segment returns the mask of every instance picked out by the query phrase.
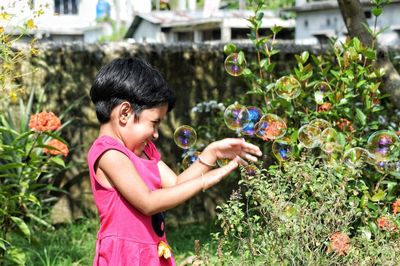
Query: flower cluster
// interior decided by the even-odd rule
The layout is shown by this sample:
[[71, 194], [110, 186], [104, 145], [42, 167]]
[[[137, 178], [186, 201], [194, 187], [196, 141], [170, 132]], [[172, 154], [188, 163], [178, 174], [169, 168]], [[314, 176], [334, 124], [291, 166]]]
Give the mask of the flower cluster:
[[61, 127], [61, 123], [58, 117], [52, 112], [46, 112], [44, 111], [42, 112], [31, 116], [29, 123], [29, 128], [30, 128], [34, 131], [40, 132], [45, 131], [50, 131], [58, 129]]
[[57, 155], [61, 154], [65, 156], [67, 156], [69, 152], [67, 145], [60, 141], [56, 139], [52, 139], [46, 144], [49, 146], [54, 148], [55, 149], [45, 148], [44, 147], [43, 152], [46, 154]]
[[340, 118], [338, 122], [336, 123], [337, 127], [343, 131], [347, 131], [348, 130], [352, 132], [354, 131], [354, 127], [352, 126], [352, 122], [345, 118]]
[[198, 113], [208, 113], [215, 110], [218, 111], [224, 111], [225, 109], [225, 105], [224, 107], [223, 103], [218, 103], [217, 101], [213, 100], [209, 101], [206, 101], [198, 103], [196, 106], [191, 109], [191, 112]]
[[397, 215], [398, 212], [399, 214], [400, 203], [400, 199], [397, 199], [392, 205], [393, 210], [393, 214], [396, 215]]
[[343, 256], [348, 252], [350, 248], [350, 243], [349, 245], [350, 240], [349, 236], [347, 234], [339, 232], [335, 232], [337, 233], [332, 234], [330, 238], [330, 250], [331, 250], [335, 251], [338, 255]]
[[332, 106], [332, 104], [328, 102], [326, 103], [324, 103], [318, 107], [318, 112], [326, 112], [330, 110]]
[[377, 224], [380, 229], [385, 231], [392, 232], [396, 232], [398, 229], [395, 223], [386, 217], [382, 217], [384, 216], [381, 217], [377, 219]]

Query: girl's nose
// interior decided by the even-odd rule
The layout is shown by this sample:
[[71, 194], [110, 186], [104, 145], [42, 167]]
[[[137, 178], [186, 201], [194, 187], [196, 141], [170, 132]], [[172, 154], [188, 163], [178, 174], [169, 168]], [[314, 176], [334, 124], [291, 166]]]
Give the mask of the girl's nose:
[[152, 136], [154, 140], [157, 140], [159, 136], [158, 130], [156, 130], [155, 132], [154, 130], [153, 136]]

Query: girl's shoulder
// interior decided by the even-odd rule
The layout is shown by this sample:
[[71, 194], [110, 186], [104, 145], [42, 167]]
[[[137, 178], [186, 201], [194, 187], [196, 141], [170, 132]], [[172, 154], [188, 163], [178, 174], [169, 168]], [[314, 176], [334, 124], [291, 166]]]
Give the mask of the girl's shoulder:
[[88, 153], [88, 158], [92, 157], [96, 158], [100, 155], [108, 150], [112, 149], [120, 151], [128, 155], [129, 157], [129, 155], [125, 146], [117, 140], [109, 136], [104, 135], [99, 137], [98, 137], [93, 143]]

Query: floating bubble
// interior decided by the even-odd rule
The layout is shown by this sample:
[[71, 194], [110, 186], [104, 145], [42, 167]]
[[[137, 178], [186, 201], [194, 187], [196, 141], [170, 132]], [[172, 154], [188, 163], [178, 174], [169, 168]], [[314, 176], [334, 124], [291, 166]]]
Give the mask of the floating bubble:
[[326, 82], [318, 82], [314, 87], [314, 97], [317, 104], [322, 104], [324, 103], [324, 99], [327, 95], [328, 93], [332, 91], [331, 86]]
[[218, 159], [217, 162], [218, 166], [221, 167], [225, 166], [226, 165], [230, 162], [230, 159], [225, 158], [223, 159]]
[[250, 179], [256, 175], [258, 170], [258, 168], [254, 165], [249, 165], [251, 164], [244, 166], [244, 172], [247, 178], [248, 177]]
[[301, 92], [301, 85], [299, 81], [295, 78], [292, 76], [284, 76], [277, 80], [277, 81], [275, 85], [275, 91], [278, 96], [288, 101], [295, 98], [299, 96]]
[[284, 138], [277, 139], [273, 142], [272, 147], [272, 151], [275, 157], [280, 161], [286, 161], [290, 160], [293, 156], [293, 146], [289, 138], [286, 137]]
[[398, 178], [400, 178], [400, 161], [398, 160], [394, 162], [392, 162], [389, 164], [388, 165], [388, 172], [392, 175]]
[[319, 128], [321, 132], [327, 128], [332, 127], [331, 123], [330, 123], [327, 121], [323, 119], [315, 119], [311, 121], [310, 120], [309, 125]]
[[298, 139], [301, 144], [303, 144], [304, 147], [308, 148], [312, 148], [317, 147], [320, 143], [320, 139], [321, 129], [315, 126], [308, 124], [306, 124], [301, 127], [298, 132]]
[[284, 136], [287, 130], [287, 128], [286, 124], [283, 119], [276, 115], [272, 114], [266, 114], [268, 115], [264, 115], [256, 125], [256, 136], [263, 139], [264, 140], [270, 140], [280, 138]]
[[386, 130], [382, 130], [374, 133], [370, 136], [367, 142], [367, 148], [370, 153], [374, 156], [376, 161], [381, 162], [389, 161], [394, 159], [398, 159], [399, 155], [400, 146], [400, 142], [398, 136], [392, 131]]
[[368, 150], [365, 149], [360, 147], [355, 147], [347, 150], [345, 152], [343, 156], [343, 162], [351, 169], [359, 169], [365, 166], [366, 163], [370, 162], [370, 156]]
[[197, 152], [189, 153], [182, 159], [182, 166], [185, 170], [186, 169], [196, 161], [198, 160], [198, 156], [200, 155], [200, 152], [196, 151]]
[[179, 148], [187, 149], [191, 147], [196, 143], [197, 139], [197, 134], [195, 130], [191, 127], [187, 125], [182, 125], [175, 130], [174, 135], [174, 140], [177, 146], [181, 147]]
[[330, 127], [326, 127], [321, 133], [320, 136], [320, 147], [323, 151], [327, 153], [331, 153], [335, 150], [339, 148], [338, 140], [338, 136], [337, 132], [334, 128]]
[[224, 116], [224, 120], [227, 127], [233, 130], [240, 130], [248, 125], [249, 121], [249, 113], [246, 107], [240, 104], [236, 103], [229, 106], [225, 109]]
[[253, 106], [249, 106], [251, 107], [247, 107], [247, 108], [249, 115], [249, 121], [247, 125], [243, 128], [242, 127], [241, 133], [245, 135], [249, 135], [250, 136], [255, 134], [256, 130], [256, 123], [260, 120], [262, 116], [262, 112], [260, 108]]
[[245, 59], [240, 57], [238, 53], [231, 53], [225, 60], [224, 65], [227, 72], [229, 74], [233, 76], [237, 76], [241, 75], [246, 67], [247, 64]]

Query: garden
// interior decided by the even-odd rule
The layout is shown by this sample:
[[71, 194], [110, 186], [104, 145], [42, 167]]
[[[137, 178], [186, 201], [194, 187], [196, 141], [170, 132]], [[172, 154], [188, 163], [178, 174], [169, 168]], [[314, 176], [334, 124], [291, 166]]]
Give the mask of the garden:
[[[168, 238], [178, 265], [400, 265], [400, 232], [400, 108], [398, 96], [399, 84], [393, 87], [392, 70], [382, 66], [382, 51], [377, 41], [382, 32], [375, 28], [366, 28], [372, 41], [366, 42], [363, 36], [352, 36], [343, 41], [331, 39], [329, 45], [316, 52], [305, 50], [295, 54], [289, 63], [285, 64], [277, 37], [281, 27], [273, 27], [266, 37], [260, 34], [266, 1], [252, 0], [254, 15], [248, 18], [250, 26], [249, 47], [235, 42], [219, 46], [224, 59], [218, 61], [225, 74], [226, 86], [241, 87], [229, 96], [212, 94], [194, 101], [183, 119], [179, 119], [179, 109], [167, 117], [178, 122], [161, 126], [162, 137], [175, 147], [160, 145], [162, 154], [175, 153], [180, 171], [186, 168], [197, 159], [198, 154], [209, 142], [226, 137], [242, 137], [262, 148], [263, 156], [258, 162], [244, 165], [220, 184], [167, 215]], [[46, 94], [46, 89], [36, 88], [34, 75], [42, 75], [40, 61], [36, 59], [42, 48], [34, 40], [20, 50], [16, 44], [28, 30], [35, 27], [35, 17], [42, 15], [40, 10], [21, 27], [21, 34], [16, 37], [6, 34], [3, 25], [12, 15], [1, 9], [0, 18], [0, 91], [0, 225], [0, 265], [91, 265], [94, 254], [98, 222], [95, 211], [86, 205], [80, 205], [81, 214], [67, 222], [55, 223], [51, 218], [55, 205], [62, 196], [74, 200], [74, 184], [87, 176], [87, 171], [76, 171], [85, 167], [86, 161], [76, 155], [84, 152], [86, 147], [77, 145], [86, 139], [91, 128], [83, 126], [77, 114], [83, 114], [88, 101], [87, 91], [79, 97], [71, 96], [70, 91], [78, 89], [75, 85], [58, 84], [66, 89], [63, 93]], [[370, 8], [375, 22], [381, 15], [386, 1], [374, 0]], [[394, 69], [400, 71], [399, 52], [385, 52]], [[81, 77], [71, 76], [68, 81], [88, 81]], [[177, 222], [182, 214], [193, 218]], [[72, 99], [72, 104], [62, 105], [67, 98]], [[188, 109], [187, 101], [178, 108]], [[50, 82], [58, 81], [47, 77], [43, 80]], [[220, 159], [219, 166], [228, 162]]]

